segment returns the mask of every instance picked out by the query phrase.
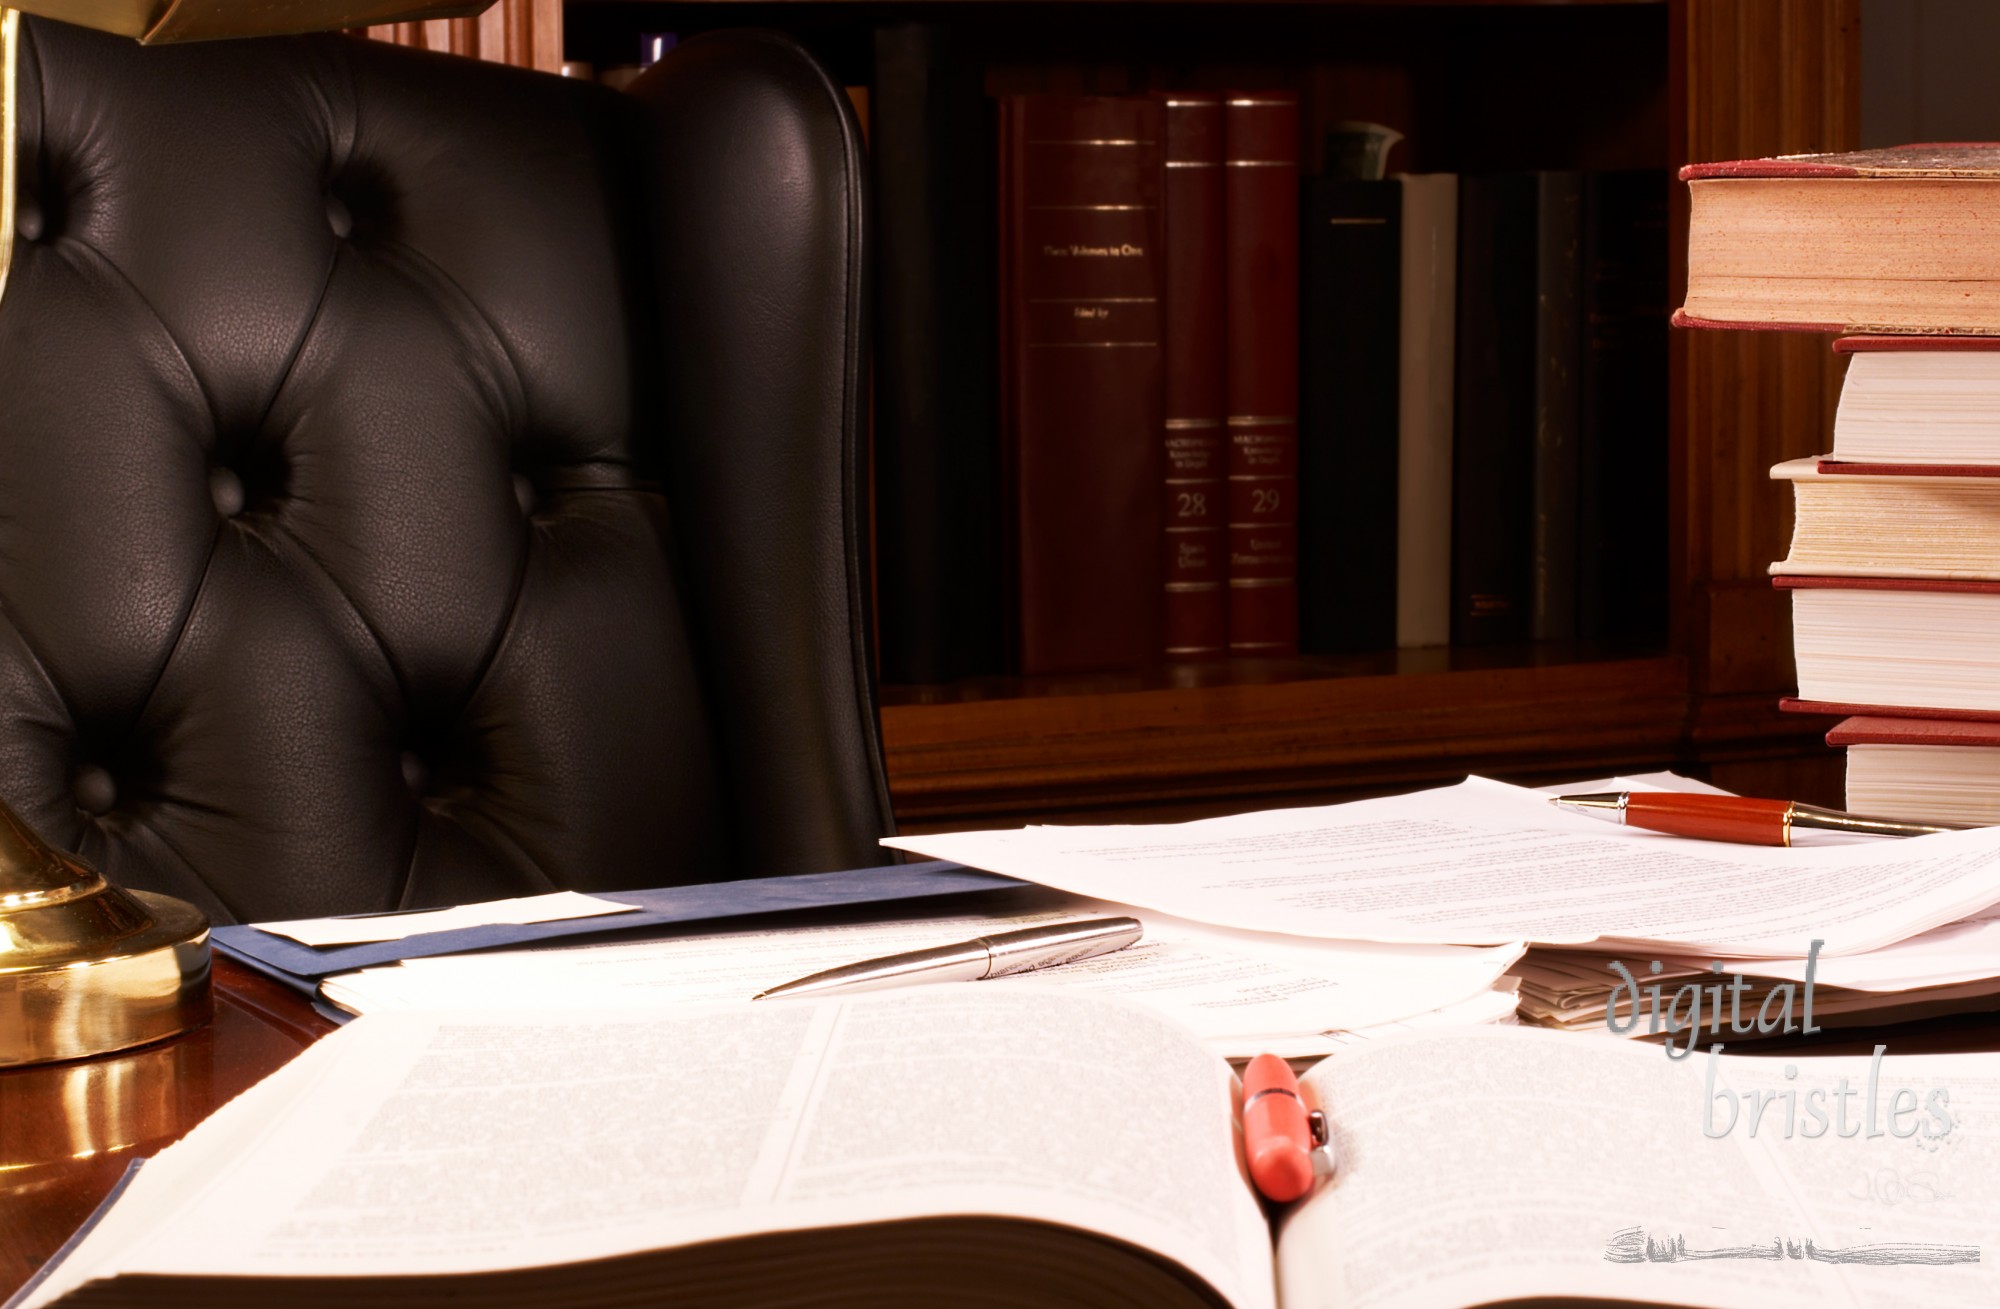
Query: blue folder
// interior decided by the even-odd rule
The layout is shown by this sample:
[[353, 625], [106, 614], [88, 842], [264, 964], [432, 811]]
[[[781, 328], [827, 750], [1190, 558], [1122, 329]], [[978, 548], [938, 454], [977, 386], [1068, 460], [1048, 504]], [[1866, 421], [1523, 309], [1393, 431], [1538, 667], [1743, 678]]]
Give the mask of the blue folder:
[[216, 951], [307, 995], [316, 995], [320, 980], [330, 975], [412, 958], [596, 936], [759, 915], [917, 900], [1024, 887], [1028, 883], [941, 860], [843, 871], [630, 891], [591, 892], [600, 898], [639, 906], [636, 912], [531, 924], [500, 924], [417, 934], [398, 940], [319, 949], [242, 924], [213, 928], [211, 939]]

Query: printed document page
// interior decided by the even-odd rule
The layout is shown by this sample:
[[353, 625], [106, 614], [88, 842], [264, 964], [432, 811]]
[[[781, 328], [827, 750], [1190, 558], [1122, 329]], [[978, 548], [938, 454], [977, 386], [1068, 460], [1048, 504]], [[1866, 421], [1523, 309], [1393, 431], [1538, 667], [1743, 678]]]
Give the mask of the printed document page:
[[[1212, 928], [1159, 914], [1038, 889], [1008, 892], [1004, 911], [984, 914], [933, 913], [885, 922], [857, 922], [693, 935], [657, 941], [428, 957], [330, 979], [323, 988], [328, 999], [356, 1013], [402, 1008], [624, 1007], [744, 1000], [762, 989], [827, 968], [1043, 923], [1095, 916], [1138, 915], [1146, 927], [1139, 944], [1097, 958], [978, 983], [982, 987], [1053, 986], [1133, 998], [1159, 1007], [1209, 1040], [1226, 1056], [1253, 1056], [1276, 1038], [1305, 1038], [1393, 1022], [1479, 997], [1521, 956], [1520, 944], [1487, 948], [1338, 942]], [[1326, 1053], [1334, 1043], [1322, 1039], [1299, 1053]]]
[[1244, 1309], [1272, 1307], [1269, 1230], [1241, 1174], [1232, 1129], [1229, 1068], [1189, 1034], [1140, 1005], [1029, 989], [928, 988], [915, 992], [832, 1001], [671, 1012], [375, 1015], [353, 1022], [223, 1109], [143, 1168], [110, 1215], [26, 1303], [38, 1307], [87, 1279], [122, 1272], [290, 1276], [446, 1272], [538, 1266], [668, 1247], [739, 1234], [947, 1214], [996, 1214], [1083, 1227], [1172, 1257]]
[[[1716, 1092], [1738, 1106], [1734, 1122], [1719, 1107], [1704, 1121], [1707, 1067], [1701, 1058], [1670, 1062], [1659, 1049], [1589, 1041], [1553, 1032], [1473, 1030], [1447, 1036], [1397, 1039], [1342, 1050], [1306, 1075], [1330, 1114], [1340, 1161], [1334, 1180], [1284, 1219], [1278, 1238], [1279, 1288], [1284, 1305], [1375, 1309], [1488, 1303], [1518, 1297], [1570, 1296], [1733, 1309], [1821, 1306], [1966, 1309], [2000, 1302], [2000, 1055], [1884, 1057], [1872, 1078], [1869, 1058], [1720, 1057]], [[1937, 1127], [1927, 1097], [1942, 1089], [1952, 1128], [1940, 1136], [1907, 1129]], [[1751, 1137], [1743, 1093], [1763, 1093], [1758, 1135]], [[1826, 1118], [1817, 1137], [1805, 1100], [1814, 1093]], [[1892, 1118], [1898, 1089], [1918, 1108]], [[1834, 1102], [1842, 1078], [1854, 1092], [1843, 1111]]]
[[1457, 786], [1341, 805], [1260, 812], [1181, 824], [1057, 827], [890, 838], [885, 844], [1090, 896], [1133, 903], [1190, 919], [1241, 928], [1379, 941], [1488, 944], [1517, 940], [1576, 944], [1599, 939], [1677, 946], [1713, 957], [1805, 956], [1816, 938], [1828, 956], [1868, 951], [2000, 903], [2000, 827], [1822, 848], [1768, 848], [1670, 837], [1558, 811], [1536, 792], [1474, 777]]

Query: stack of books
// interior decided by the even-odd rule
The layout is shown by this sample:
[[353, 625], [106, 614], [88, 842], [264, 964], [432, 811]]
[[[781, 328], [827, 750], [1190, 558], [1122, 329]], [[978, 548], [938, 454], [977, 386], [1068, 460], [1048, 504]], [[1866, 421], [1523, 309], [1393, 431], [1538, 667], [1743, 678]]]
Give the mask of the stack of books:
[[2000, 193], [2000, 146], [1956, 144], [1691, 166], [1690, 286], [1681, 325], [1843, 332], [1832, 348], [1850, 360], [1829, 454], [1779, 464], [1771, 474], [1795, 488], [1795, 531], [1788, 557], [1771, 567], [1776, 585], [1791, 592], [1799, 694], [1785, 708], [1845, 716], [1827, 740], [1847, 749], [1847, 808], [1942, 823], [2000, 824], [2000, 237], [1985, 209]]

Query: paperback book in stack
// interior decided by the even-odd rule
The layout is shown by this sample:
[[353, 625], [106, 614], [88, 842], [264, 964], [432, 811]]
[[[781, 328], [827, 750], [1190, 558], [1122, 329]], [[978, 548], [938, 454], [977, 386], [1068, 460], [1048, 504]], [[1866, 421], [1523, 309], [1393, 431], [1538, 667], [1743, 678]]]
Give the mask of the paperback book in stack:
[[1795, 530], [1788, 557], [1772, 566], [1775, 584], [1791, 593], [1799, 694], [1786, 708], [1845, 716], [1827, 740], [1847, 749], [1847, 808], [1936, 822], [2000, 824], [2000, 220], [2000, 146], [1955, 144], [1691, 166], [1690, 281], [1682, 325], [1841, 332], [1832, 348], [1849, 357], [1830, 454], [1779, 464], [1772, 474], [1795, 488]]

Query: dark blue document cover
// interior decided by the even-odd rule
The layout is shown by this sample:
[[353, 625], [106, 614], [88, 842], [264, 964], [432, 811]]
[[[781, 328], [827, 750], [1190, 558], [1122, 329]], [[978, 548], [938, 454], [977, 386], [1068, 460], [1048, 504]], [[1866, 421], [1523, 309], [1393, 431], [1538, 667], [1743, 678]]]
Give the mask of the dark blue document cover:
[[862, 869], [644, 890], [593, 893], [603, 899], [638, 905], [638, 912], [534, 924], [504, 924], [418, 934], [403, 939], [319, 949], [242, 924], [216, 927], [210, 936], [217, 950], [259, 972], [312, 994], [323, 977], [405, 959], [616, 933], [749, 916], [915, 900], [1022, 887], [1022, 882], [942, 860]]

